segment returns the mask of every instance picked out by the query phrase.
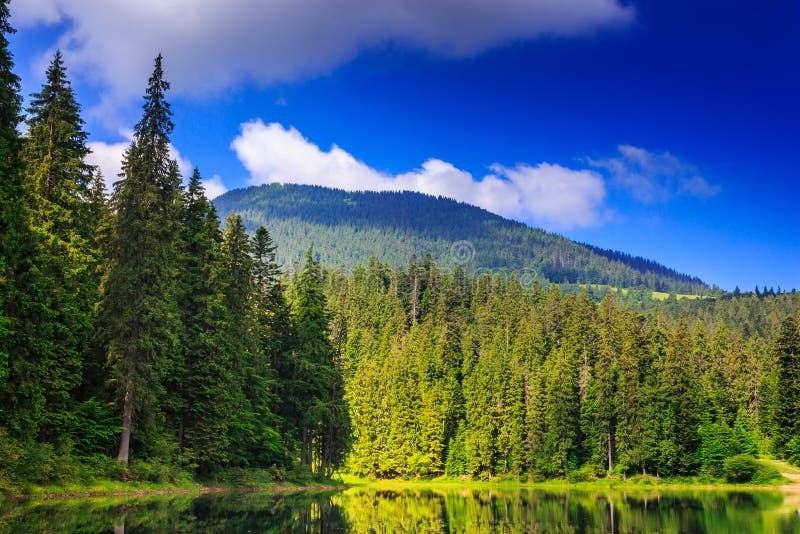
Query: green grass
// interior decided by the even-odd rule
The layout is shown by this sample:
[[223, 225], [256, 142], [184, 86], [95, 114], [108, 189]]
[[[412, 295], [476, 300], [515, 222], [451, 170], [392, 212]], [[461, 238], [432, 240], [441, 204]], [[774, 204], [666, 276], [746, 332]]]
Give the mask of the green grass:
[[[671, 293], [653, 291], [651, 296], [654, 300], [663, 301], [668, 299]], [[684, 299], [695, 300], [693, 299], [709, 298], [698, 295], [686, 294], [676, 294], [676, 298], [679, 300]]]
[[800, 467], [795, 466], [784, 461], [772, 459], [767, 459], [763, 458], [758, 461], [771, 466], [781, 473], [786, 473], [796, 475], [800, 475]]
[[[609, 290], [615, 293], [620, 293], [625, 296], [627, 296], [629, 292], [629, 288], [619, 288], [612, 286], [601, 284], [578, 284], [579, 286], [589, 288], [596, 290]], [[671, 294], [666, 292], [642, 290], [636, 289], [636, 291], [646, 297], [649, 295], [653, 300], [664, 301], [668, 299]], [[708, 295], [684, 294], [675, 294], [677, 300], [687, 299], [690, 300], [714, 298]]]
[[117, 480], [96, 479], [89, 481], [79, 481], [40, 485], [26, 484], [9, 494], [13, 497], [77, 496], [92, 496], [113, 495], [186, 491], [200, 492], [203, 487], [195, 482], [173, 483], [162, 483], [142, 481], [129, 481], [125, 482]]
[[710, 480], [697, 477], [675, 478], [661, 478], [637, 475], [624, 480], [612, 477], [573, 483], [563, 479], [555, 479], [538, 482], [513, 479], [499, 479], [491, 481], [479, 480], [465, 480], [442, 477], [431, 479], [368, 479], [350, 475], [342, 475], [342, 479], [346, 485], [388, 489], [412, 489], [416, 488], [445, 489], [471, 488], [476, 489], [527, 488], [593, 490], [609, 490], [614, 489], [627, 490], [659, 488], [673, 490], [772, 490], [783, 484], [785, 480], [777, 479], [765, 484], [738, 484], [728, 483], [721, 479]]
[[343, 486], [341, 480], [318, 477], [303, 469], [294, 469], [283, 472], [281, 478], [276, 478], [276, 471], [272, 469], [251, 469], [231, 468], [219, 471], [211, 475], [194, 479], [186, 472], [181, 472], [184, 476], [172, 476], [168, 479], [158, 480], [122, 480], [101, 476], [80, 478], [72, 480], [38, 484], [26, 483], [4, 486], [0, 492], [0, 502], [4, 497], [17, 498], [80, 497], [188, 493], [197, 493], [214, 489], [249, 489], [285, 491], [311, 489], [329, 489]]

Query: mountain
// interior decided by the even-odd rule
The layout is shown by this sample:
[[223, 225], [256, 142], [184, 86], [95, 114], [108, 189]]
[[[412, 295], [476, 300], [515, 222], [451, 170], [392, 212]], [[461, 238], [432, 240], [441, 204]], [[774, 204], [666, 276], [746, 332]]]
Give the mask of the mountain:
[[707, 293], [711, 289], [699, 279], [679, 272], [647, 259], [575, 242], [558, 235], [498, 216], [478, 207], [449, 199], [411, 192], [350, 192], [317, 186], [285, 184], [270, 184], [229, 191], [213, 201], [222, 219], [233, 211], [240, 214], [246, 227], [252, 232], [261, 224], [267, 227], [278, 247], [279, 259], [286, 264], [297, 262], [311, 245], [325, 265], [342, 265], [349, 269], [366, 262], [372, 256], [385, 263], [406, 265], [416, 257], [420, 260], [427, 254], [442, 266], [462, 264], [469, 270], [486, 270], [514, 272], [527, 283], [535, 279], [559, 283], [605, 284], [617, 287], [644, 287], [659, 291], [682, 293]]

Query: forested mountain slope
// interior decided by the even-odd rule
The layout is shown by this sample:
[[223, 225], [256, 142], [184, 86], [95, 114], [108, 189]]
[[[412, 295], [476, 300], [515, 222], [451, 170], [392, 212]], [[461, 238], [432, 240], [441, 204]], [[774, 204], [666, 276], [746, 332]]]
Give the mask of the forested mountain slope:
[[448, 199], [409, 192], [349, 192], [316, 186], [270, 184], [231, 191], [214, 200], [222, 219], [234, 211], [240, 214], [246, 227], [252, 232], [260, 225], [266, 226], [275, 239], [282, 263], [291, 264], [300, 259], [308, 246], [313, 245], [323, 264], [353, 267], [371, 256], [390, 264], [407, 264], [415, 256], [421, 260], [427, 254], [443, 267], [464, 264], [469, 271], [491, 270], [514, 272], [525, 281], [541, 280], [562, 283], [593, 283], [624, 287], [642, 286], [656, 290], [683, 293], [708, 293], [711, 289], [697, 278], [686, 275], [652, 261], [586, 245], [498, 216], [480, 208]]

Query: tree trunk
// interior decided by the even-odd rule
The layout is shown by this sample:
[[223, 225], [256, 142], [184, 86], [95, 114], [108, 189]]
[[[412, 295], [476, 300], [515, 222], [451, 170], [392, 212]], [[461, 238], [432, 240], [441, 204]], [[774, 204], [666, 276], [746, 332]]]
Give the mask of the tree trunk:
[[122, 431], [119, 451], [117, 459], [124, 464], [128, 464], [130, 440], [132, 425], [133, 402], [132, 397], [132, 389], [133, 381], [130, 372], [126, 384], [126, 388], [124, 398]]
[[612, 442], [610, 430], [607, 434], [607, 449], [608, 469], [608, 473], [611, 474], [613, 468], [612, 463]]

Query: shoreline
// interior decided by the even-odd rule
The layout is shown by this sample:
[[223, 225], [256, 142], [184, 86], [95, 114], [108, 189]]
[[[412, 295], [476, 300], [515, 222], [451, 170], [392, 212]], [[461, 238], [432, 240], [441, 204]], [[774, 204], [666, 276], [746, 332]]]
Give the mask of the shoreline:
[[9, 501], [20, 502], [38, 500], [85, 499], [123, 497], [140, 497], [186, 495], [200, 495], [220, 493], [248, 493], [267, 492], [282, 493], [316, 491], [334, 491], [348, 489], [349, 485], [314, 484], [304, 485], [290, 485], [278, 483], [273, 485], [261, 486], [245, 486], [237, 487], [213, 486], [179, 487], [158, 489], [154, 488], [134, 488], [127, 490], [102, 490], [94, 491], [90, 490], [82, 491], [47, 491], [40, 493], [9, 493], [0, 495], [0, 501]]
[[662, 482], [650, 483], [642, 483], [601, 479], [597, 480], [570, 483], [564, 480], [551, 480], [538, 482], [511, 480], [486, 481], [447, 479], [412, 480], [396, 479], [362, 479], [354, 477], [345, 477], [345, 483], [350, 487], [368, 487], [384, 489], [423, 489], [427, 488], [458, 489], [509, 489], [535, 489], [559, 491], [651, 491], [655, 490], [678, 491], [773, 491], [789, 494], [800, 494], [800, 483], [754, 484], [737, 484], [721, 482], [686, 482], [666, 480]]
[[278, 483], [261, 486], [207, 486], [160, 488], [137, 488], [113, 490], [45, 491], [41, 493], [10, 493], [2, 495], [1, 500], [18, 502], [45, 500], [141, 497], [184, 495], [200, 495], [222, 493], [247, 493], [270, 492], [279, 493], [341, 491], [352, 488], [401, 489], [506, 490], [537, 489], [559, 491], [708, 491], [771, 491], [789, 494], [800, 494], [800, 483], [765, 485], [700, 482], [695, 483], [666, 481], [652, 484], [620, 481], [601, 480], [572, 483], [560, 480], [536, 482], [509, 480], [486, 481], [449, 479], [408, 480], [400, 479], [364, 479], [346, 476], [341, 484], [320, 484], [296, 485]]

